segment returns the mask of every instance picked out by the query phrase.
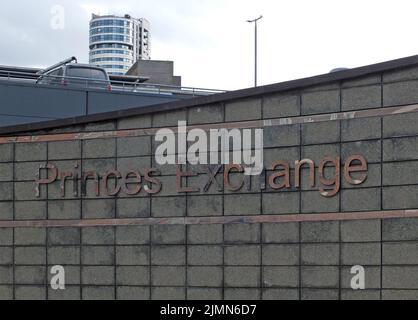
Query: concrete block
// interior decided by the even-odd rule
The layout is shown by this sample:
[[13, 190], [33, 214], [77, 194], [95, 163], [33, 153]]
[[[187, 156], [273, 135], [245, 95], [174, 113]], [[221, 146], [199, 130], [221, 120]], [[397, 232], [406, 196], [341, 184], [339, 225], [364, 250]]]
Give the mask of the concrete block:
[[116, 284], [119, 286], [150, 286], [150, 267], [144, 267], [132, 266], [130, 267], [116, 267]]
[[11, 247], [0, 247], [0, 265], [12, 265], [13, 263], [13, 248]]
[[111, 227], [92, 227], [90, 228], [86, 228], [82, 229], [82, 241], [83, 245], [113, 245], [115, 241], [115, 228]]
[[14, 144], [4, 144], [0, 145], [0, 162], [12, 162], [14, 157]]
[[348, 88], [355, 87], [371, 85], [376, 84], [381, 84], [381, 76], [379, 75], [372, 75], [370, 76], [364, 76], [347, 80], [342, 82], [341, 86], [344, 88]]
[[[65, 264], [64, 263], [66, 287], [67, 286], [74, 286], [72, 285], [79, 286], [81, 283], [81, 267], [79, 266], [69, 266]], [[53, 265], [49, 265], [48, 268], [48, 278], [47, 283], [50, 285], [52, 279], [54, 275], [50, 274], [53, 267]]]
[[263, 193], [262, 197], [263, 201], [263, 214], [267, 215], [288, 214], [296, 214], [300, 212], [300, 193], [296, 192], [275, 192], [273, 193]]
[[112, 131], [116, 130], [116, 125], [115, 121], [107, 121], [103, 122], [99, 122], [97, 123], [95, 122], [91, 123], [87, 123], [84, 128], [85, 131], [88, 132], [101, 132]]
[[[35, 184], [32, 182], [14, 182], [14, 201], [26, 200], [25, 201], [31, 200], [33, 201], [46, 200], [47, 193], [46, 186], [40, 186], [40, 196], [38, 199], [36, 196]], [[13, 193], [12, 195], [13, 188], [13, 184], [9, 183], [0, 183], [0, 191], [3, 195], [0, 195], [0, 199], [2, 199], [2, 201], [13, 200]]]
[[132, 198], [128, 199], [118, 199], [116, 202], [116, 208], [117, 218], [143, 218], [150, 217], [151, 213], [151, 202], [150, 198]]
[[382, 92], [380, 84], [376, 85], [342, 89], [342, 111], [349, 111], [366, 109], [377, 108], [381, 107], [382, 99]]
[[13, 286], [1, 285], [0, 288], [0, 301], [5, 301], [14, 299], [13, 298]]
[[76, 301], [81, 300], [81, 288], [78, 286], [66, 286], [66, 290], [54, 290], [50, 288], [48, 290], [48, 300], [57, 301]]
[[[338, 144], [324, 144], [322, 145], [306, 146], [301, 148], [301, 158], [297, 157], [292, 160], [293, 162], [298, 159], [310, 159], [314, 161], [317, 166], [319, 166], [319, 163], [326, 157], [336, 158], [336, 157], [340, 156], [340, 145]], [[352, 155], [351, 153], [350, 156]]]
[[[14, 234], [14, 241], [15, 245], [45, 245], [46, 243], [46, 229], [42, 228], [16, 228]], [[6, 233], [10, 232], [12, 232], [7, 230]]]
[[418, 130], [416, 124], [418, 120], [418, 113], [414, 112], [415, 113], [411, 113], [389, 116], [383, 117], [383, 136], [386, 138], [392, 138], [396, 137], [409, 136], [418, 134]]
[[117, 246], [116, 249], [116, 264], [122, 266], [148, 266], [150, 262], [150, 251], [149, 246]]
[[122, 118], [117, 121], [117, 126], [119, 130], [139, 129], [144, 128], [150, 128], [151, 126], [151, 115], [139, 115], [141, 116], [136, 116], [132, 117]]
[[418, 241], [418, 219], [414, 218], [409, 219], [405, 218], [403, 219], [391, 219], [382, 221], [382, 233], [383, 241]]
[[[381, 168], [381, 164], [369, 164], [368, 166], [367, 175], [367, 179], [360, 185], [362, 186], [357, 186], [349, 184], [344, 178], [342, 181], [342, 188], [345, 189], [356, 189], [360, 187], [363, 188], [377, 187], [381, 187], [382, 172]], [[360, 172], [356, 173], [357, 172], [354, 172], [350, 174], [353, 179], [360, 179], [364, 173]]]
[[116, 140], [112, 138], [105, 139], [99, 139], [87, 140], [83, 141], [83, 159], [93, 159], [110, 158], [114, 158], [116, 155]]
[[223, 196], [189, 196], [187, 203], [187, 212], [188, 216], [203, 216], [201, 217], [210, 216], [221, 216], [223, 213]]
[[162, 287], [154, 287], [151, 294], [152, 300], [172, 301], [183, 300], [183, 302], [186, 298], [186, 292], [185, 288]]
[[225, 225], [225, 244], [239, 244], [241, 243], [248, 244], [256, 243], [254, 244], [260, 243], [261, 237], [261, 226], [258, 224], [232, 224], [230, 225]]
[[196, 107], [188, 109], [188, 121], [189, 125], [203, 124], [216, 123], [223, 122], [223, 118], [224, 112], [222, 104], [214, 104], [216, 105], [211, 105], [199, 107]]
[[126, 173], [130, 171], [135, 171], [139, 170], [141, 173], [150, 168], [153, 167], [152, 162], [152, 157], [150, 156], [146, 156], [144, 157], [127, 157], [129, 158], [118, 157], [117, 162], [117, 168], [122, 172]]
[[150, 243], [150, 227], [146, 226], [120, 226], [116, 228], [116, 245], [144, 245]]
[[418, 137], [412, 137], [410, 138], [396, 138], [384, 140], [383, 145], [383, 160], [386, 162], [393, 161], [416, 160], [418, 159], [418, 150], [416, 146], [418, 142]]
[[418, 81], [403, 81], [405, 82], [390, 83], [384, 84], [383, 89], [383, 101], [385, 107], [402, 105], [413, 104], [418, 102], [418, 96], [417, 92], [418, 86]]
[[81, 260], [80, 259], [80, 248], [78, 247], [60, 246], [56, 247], [48, 247], [48, 263], [52, 265], [79, 265]]
[[82, 261], [83, 265], [100, 266], [109, 266], [114, 265], [115, 261], [115, 248], [112, 246], [101, 246], [103, 247], [95, 246], [86, 246], [82, 248]]
[[186, 227], [182, 225], [158, 225], [156, 226], [152, 226], [151, 230], [152, 232], [152, 243], [157, 245], [164, 244], [186, 244]]
[[300, 147], [289, 147], [285, 148], [280, 148], [268, 149], [264, 150], [264, 163], [269, 166], [276, 161], [279, 160], [287, 161], [290, 164], [291, 168], [294, 168], [294, 163], [295, 159], [300, 159]]
[[301, 193], [301, 203], [302, 213], [332, 213], [340, 211], [340, 202], [339, 200], [340, 196], [339, 194], [333, 197], [325, 197], [321, 195], [319, 191], [308, 191]]
[[299, 125], [292, 125], [287, 126], [270, 126], [264, 128], [264, 148], [281, 147], [294, 146], [298, 146], [300, 143], [301, 130]]
[[[2, 228], [4, 229], [0, 229], [0, 241], [1, 245], [5, 246], [9, 245], [13, 245], [13, 229], [9, 228]], [[16, 230], [18, 230], [17, 228]]]
[[229, 246], [225, 248], [225, 265], [230, 266], [257, 266], [261, 264], [261, 246], [252, 245], [248, 246], [241, 245], [239, 246]]
[[117, 157], [128, 157], [147, 156], [151, 155], [151, 136], [138, 136], [140, 137], [135, 137], [123, 138], [117, 139]]
[[187, 271], [188, 287], [223, 287], [223, 269], [220, 267], [189, 267]]
[[81, 159], [81, 141], [63, 141], [61, 142], [50, 142], [48, 145], [48, 160], [60, 160]]
[[252, 120], [256, 120], [261, 119], [262, 103], [261, 98], [252, 98], [250, 99], [237, 100], [232, 102], [226, 103], [225, 108], [225, 118], [226, 122], [239, 121]]
[[46, 248], [44, 247], [17, 247], [14, 251], [14, 260], [16, 265], [45, 265], [46, 261]]
[[150, 300], [150, 290], [149, 288], [139, 287], [123, 286], [119, 286], [121, 287], [117, 287], [117, 300], [121, 300], [132, 301], [132, 300], [139, 301], [146, 301]]
[[418, 184], [418, 161], [407, 161], [409, 162], [385, 163], [383, 165], [383, 186], [392, 186], [407, 185]]
[[339, 300], [339, 294], [338, 290], [310, 289], [303, 289], [301, 295], [301, 300], [304, 301], [311, 301], [309, 300], [316, 301], [328, 301]]
[[235, 289], [230, 288], [232, 289], [225, 289], [225, 296], [224, 300], [235, 301], [256, 301], [261, 299], [261, 290], [259, 289]]
[[115, 298], [115, 291], [114, 287], [108, 287], [103, 286], [99, 287], [95, 286], [96, 287], [83, 287], [82, 290], [82, 300], [93, 301], [105, 301], [114, 300]]
[[383, 243], [383, 264], [388, 265], [418, 265], [418, 242], [400, 242], [396, 243]]
[[310, 245], [302, 245], [301, 253], [302, 265], [315, 265], [319, 266], [322, 265], [327, 265], [338, 266], [340, 258], [340, 249], [339, 244], [314, 244]]
[[11, 201], [9, 202], [1, 202], [0, 205], [0, 220], [4, 221], [13, 220], [13, 202]]
[[380, 140], [376, 141], [361, 141], [350, 143], [346, 143], [342, 144], [341, 151], [341, 156], [343, 163], [350, 157], [354, 155], [362, 155], [366, 159], [369, 164], [374, 163], [380, 163], [381, 159], [381, 144]]
[[[375, 267], [367, 266], [363, 266], [365, 270], [365, 284], [366, 290], [373, 290], [381, 288], [381, 266]], [[341, 267], [341, 287], [344, 289], [348, 289], [352, 290], [351, 282], [355, 274], [351, 274], [351, 269], [354, 265], [353, 266]]]
[[302, 115], [306, 115], [326, 113], [339, 112], [340, 110], [340, 90], [331, 90], [329, 91], [325, 91], [309, 92], [302, 94], [302, 102], [301, 111]]
[[262, 233], [263, 243], [269, 244], [280, 243], [299, 243], [299, 223], [267, 223], [262, 225]]
[[152, 198], [152, 216], [157, 218], [164, 217], [182, 217], [186, 216], [186, 197], [182, 196], [183, 197], [168, 197]]
[[83, 267], [81, 272], [82, 278], [82, 285], [88, 285], [103, 286], [107, 285], [111, 286], [115, 284], [115, 266], [96, 266], [94, 267]]
[[185, 246], [153, 246], [151, 250], [151, 255], [152, 259], [151, 261], [152, 265], [161, 266], [182, 266], [186, 265], [186, 250]]
[[363, 266], [372, 265], [381, 265], [381, 243], [367, 243], [365, 244], [343, 244], [341, 248], [341, 261], [343, 265], [352, 266], [359, 265]]
[[384, 266], [382, 271], [383, 275], [383, 289], [411, 289], [418, 290], [418, 266], [405, 267], [407, 266], [397, 267], [390, 267]]
[[[13, 200], [13, 183], [5, 182], [1, 183], [0, 184], [0, 201], [9, 201]], [[15, 196], [17, 197], [19, 194]]]
[[1, 267], [0, 268], [0, 285], [4, 285], [13, 284], [13, 267], [9, 266], [3, 266]]
[[269, 95], [264, 96], [263, 109], [263, 115], [265, 119], [299, 116], [301, 111], [300, 104], [300, 97], [297, 95], [292, 95], [275, 94]]
[[194, 301], [209, 301], [222, 300], [223, 292], [222, 294], [222, 289], [196, 288], [189, 288], [187, 291], [187, 300]]
[[48, 229], [48, 244], [57, 246], [64, 245], [79, 245], [80, 243], [80, 234], [81, 230], [78, 228], [52, 228]]
[[341, 195], [342, 207], [342, 211], [347, 212], [373, 211], [377, 211], [381, 209], [381, 188], [374, 188], [372, 189], [359, 189], [343, 190]]
[[116, 169], [116, 159], [88, 159], [82, 161], [83, 169], [83, 171], [88, 172], [90, 171], [105, 172]]
[[375, 242], [380, 241], [381, 237], [381, 220], [369, 220], [367, 221], [345, 221], [341, 222], [341, 242]]
[[335, 143], [340, 141], [340, 121], [330, 121], [328, 122], [323, 122], [303, 124], [301, 128], [302, 128], [302, 144], [305, 145], [315, 144], [330, 143]]
[[195, 246], [189, 246], [187, 256], [188, 261], [188, 265], [193, 266], [218, 266], [223, 264], [223, 248], [220, 246], [199, 246], [193, 245]]
[[299, 264], [299, 245], [265, 245], [263, 248], [263, 265], [270, 266], [293, 266]]
[[16, 162], [35, 161], [43, 161], [47, 160], [47, 143], [23, 143], [21, 144], [16, 144], [15, 147], [15, 158]]
[[299, 290], [297, 289], [265, 289], [263, 292], [263, 300], [270, 301], [296, 301], [300, 299], [299, 296]]
[[302, 287], [307, 288], [339, 288], [339, 267], [302, 267], [301, 272], [301, 277]]
[[304, 242], [316, 243], [331, 242], [339, 242], [339, 222], [306, 222], [301, 224], [301, 241]]
[[153, 114], [152, 123], [152, 127], [162, 128], [177, 127], [179, 121], [187, 121], [187, 111], [183, 109], [184, 110], [178, 110], [160, 113]]
[[170, 286], [172, 287], [177, 286], [184, 286], [186, 283], [186, 267], [153, 267], [151, 273], [152, 271], [152, 286]]
[[15, 289], [15, 300], [34, 301], [41, 301], [46, 300], [46, 287], [44, 286], [16, 286]]
[[[47, 205], [46, 201], [16, 201], [15, 204], [15, 220], [43, 220], [47, 218]], [[13, 214], [13, 207], [11, 211]]]
[[223, 225], [192, 225], [188, 227], [188, 244], [223, 244]]
[[115, 200], [111, 199], [105, 200], [89, 200], [83, 201], [82, 205], [83, 219], [112, 219], [116, 217], [115, 210], [116, 212], [116, 205]]
[[[11, 163], [0, 163], [0, 181], [3, 182], [13, 181], [13, 164]], [[16, 164], [17, 167], [20, 164]], [[35, 170], [34, 172], [36, 172]]]
[[417, 208], [418, 204], [418, 199], [416, 196], [418, 192], [418, 186], [404, 186], [400, 187], [383, 187], [383, 209], [388, 210], [409, 209], [413, 209]]
[[247, 288], [259, 288], [261, 284], [261, 267], [225, 267], [225, 287], [240, 288], [240, 287]]
[[341, 122], [342, 136], [341, 134], [342, 141], [346, 142], [349, 141], [354, 141], [374, 139], [381, 139], [381, 119], [376, 117], [377, 118], [366, 118], [346, 120]]
[[342, 290], [341, 295], [341, 300], [349, 300], [360, 301], [358, 300], [365, 301], [376, 301], [380, 300], [380, 290], [360, 290], [356, 291], [352, 290]]
[[77, 200], [58, 200], [54, 201], [48, 201], [48, 218], [54, 220], [81, 219], [81, 201]]
[[418, 290], [383, 290], [382, 293], [382, 300], [398, 301], [413, 300], [415, 301], [418, 300]]
[[45, 285], [46, 283], [46, 268], [41, 266], [16, 266], [15, 269], [15, 284], [26, 285]]
[[252, 194], [250, 195], [229, 195], [224, 197], [224, 205], [225, 215], [256, 215], [261, 213], [261, 194]]
[[275, 287], [282, 288], [299, 288], [299, 267], [263, 267], [263, 286], [269, 288]]
[[395, 70], [386, 72], [383, 75], [383, 82], [386, 83], [396, 82], [400, 81], [409, 80], [414, 80], [418, 78], [418, 68], [416, 67], [406, 67], [399, 69]]

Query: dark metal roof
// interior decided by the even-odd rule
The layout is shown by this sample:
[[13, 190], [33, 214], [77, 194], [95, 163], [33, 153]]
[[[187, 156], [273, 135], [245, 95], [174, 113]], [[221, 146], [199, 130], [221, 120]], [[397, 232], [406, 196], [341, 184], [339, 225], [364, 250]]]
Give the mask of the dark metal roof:
[[145, 107], [139, 107], [113, 112], [50, 121], [21, 125], [0, 128], [0, 135], [18, 134], [24, 132], [53, 129], [61, 127], [84, 124], [93, 122], [108, 121], [120, 118], [153, 113], [163, 112], [204, 105], [217, 103], [237, 99], [243, 99], [261, 95], [296, 90], [303, 88], [326, 84], [334, 82], [344, 81], [382, 72], [396, 70], [414, 66], [418, 66], [418, 55], [413, 56], [371, 65], [311, 77], [264, 86], [234, 91], [167, 103]]

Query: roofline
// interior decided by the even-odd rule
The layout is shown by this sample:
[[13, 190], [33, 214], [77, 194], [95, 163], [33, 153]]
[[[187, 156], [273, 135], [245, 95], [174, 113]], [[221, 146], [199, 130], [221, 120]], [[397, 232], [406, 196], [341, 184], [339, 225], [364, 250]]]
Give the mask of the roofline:
[[4, 135], [17, 134], [27, 132], [54, 129], [58, 128], [95, 122], [108, 121], [121, 118], [126, 117], [157, 113], [217, 103], [235, 99], [243, 99], [256, 96], [293, 90], [357, 78], [386, 71], [395, 70], [418, 65], [418, 55], [408, 57], [365, 66], [316, 76], [274, 84], [253, 88], [245, 89], [201, 97], [142, 107], [136, 107], [129, 109], [111, 112], [56, 120], [5, 127], [0, 128], [0, 135]]

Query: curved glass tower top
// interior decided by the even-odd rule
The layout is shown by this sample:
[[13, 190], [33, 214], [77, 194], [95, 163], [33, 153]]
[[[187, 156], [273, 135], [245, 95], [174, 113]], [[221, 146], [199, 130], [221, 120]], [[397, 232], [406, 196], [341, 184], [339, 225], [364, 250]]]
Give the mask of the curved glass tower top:
[[111, 15], [103, 16], [93, 15], [90, 24], [90, 53], [89, 60], [90, 64], [97, 65], [106, 69], [109, 74], [125, 74], [132, 66], [139, 59], [150, 60], [151, 39], [149, 22], [145, 19], [135, 19], [128, 15], [121, 17]]

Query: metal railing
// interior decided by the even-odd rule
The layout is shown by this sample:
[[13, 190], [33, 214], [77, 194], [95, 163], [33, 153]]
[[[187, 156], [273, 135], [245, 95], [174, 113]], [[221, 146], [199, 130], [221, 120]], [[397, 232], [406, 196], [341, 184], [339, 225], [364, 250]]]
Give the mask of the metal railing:
[[0, 80], [11, 82], [12, 81], [20, 81], [25, 80], [44, 87], [52, 87], [71, 88], [88, 90], [90, 89], [105, 90], [115, 92], [140, 93], [146, 93], [164, 95], [171, 95], [175, 94], [179, 95], [204, 96], [227, 92], [224, 90], [180, 86], [144, 83], [121, 81], [113, 81], [87, 78], [77, 77], [58, 76], [48, 75], [40, 75], [32, 73], [4, 70], [0, 70]]

